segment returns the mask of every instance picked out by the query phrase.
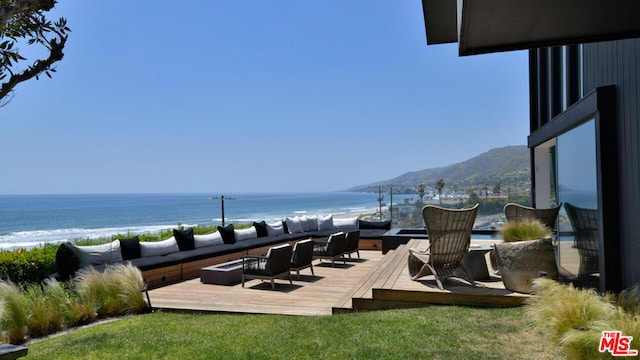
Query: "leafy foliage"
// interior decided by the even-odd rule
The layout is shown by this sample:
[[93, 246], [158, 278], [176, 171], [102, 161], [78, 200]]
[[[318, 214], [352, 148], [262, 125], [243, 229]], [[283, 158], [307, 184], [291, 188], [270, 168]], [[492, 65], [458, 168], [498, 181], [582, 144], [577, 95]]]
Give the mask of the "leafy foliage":
[[[53, 65], [64, 57], [63, 50], [67, 40], [70, 29], [65, 18], [60, 18], [56, 21], [48, 20], [45, 14], [56, 5], [56, 0], [0, 0], [0, 79], [2, 83], [0, 87], [0, 105], [7, 104], [2, 102], [13, 90], [17, 84], [35, 77], [37, 80], [42, 73], [51, 78], [56, 69]], [[29, 59], [20, 54], [20, 49], [26, 46], [36, 46], [39, 50], [44, 51], [42, 58], [33, 60], [29, 63]]]
[[0, 278], [9, 279], [16, 283], [39, 283], [50, 275], [55, 272], [55, 256], [58, 246], [53, 244], [46, 244], [42, 246], [29, 249], [19, 249], [11, 251], [0, 251]]

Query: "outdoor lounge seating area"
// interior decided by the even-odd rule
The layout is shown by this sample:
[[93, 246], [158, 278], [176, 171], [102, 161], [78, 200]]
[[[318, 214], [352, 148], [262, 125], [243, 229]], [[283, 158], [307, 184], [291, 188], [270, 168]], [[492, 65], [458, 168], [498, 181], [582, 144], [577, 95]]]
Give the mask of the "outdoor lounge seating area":
[[[129, 262], [140, 269], [147, 284], [151, 288], [198, 277], [201, 268], [241, 258], [246, 255], [259, 255], [271, 247], [287, 243], [293, 245], [296, 241], [313, 238], [325, 238], [339, 231], [360, 230], [360, 239], [379, 242], [382, 236], [390, 227], [390, 222], [373, 222], [361, 220], [357, 218], [336, 218], [329, 216], [310, 216], [289, 218], [285, 220], [268, 223], [264, 221], [253, 223], [251, 227], [242, 229], [235, 229], [232, 224], [219, 228], [216, 232], [204, 235], [193, 235], [193, 229], [174, 229], [172, 237], [158, 242], [141, 242], [137, 237], [116, 240], [106, 244], [90, 246], [79, 246], [65, 241], [59, 246], [56, 256], [57, 278], [65, 280], [74, 275], [80, 268], [91, 266], [99, 270], [111, 264]], [[375, 242], [373, 248], [380, 248]]]
[[292, 273], [293, 285], [286, 278], [276, 281], [275, 291], [266, 280], [263, 284], [260, 279], [246, 280], [244, 288], [239, 282], [232, 285], [211, 285], [203, 283], [197, 278], [149, 290], [153, 308], [168, 311], [198, 311], [220, 313], [299, 315], [306, 316], [321, 316], [349, 312], [430, 306], [434, 304], [453, 304], [486, 307], [506, 307], [522, 305], [531, 295], [506, 290], [497, 276], [493, 275], [488, 280], [476, 280], [476, 287], [472, 287], [465, 281], [449, 278], [444, 289], [439, 289], [433, 276], [425, 276], [417, 280], [411, 280], [407, 265], [408, 247], [423, 247], [426, 241], [414, 239], [385, 254], [378, 250], [361, 250], [362, 260], [347, 262], [348, 268], [340, 266], [319, 266], [321, 259], [313, 260], [315, 276], [308, 275], [298, 279]]

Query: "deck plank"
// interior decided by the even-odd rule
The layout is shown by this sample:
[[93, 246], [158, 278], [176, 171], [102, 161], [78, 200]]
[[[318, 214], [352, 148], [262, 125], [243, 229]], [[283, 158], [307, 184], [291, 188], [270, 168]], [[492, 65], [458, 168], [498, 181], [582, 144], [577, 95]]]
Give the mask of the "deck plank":
[[376, 266], [371, 269], [370, 273], [363, 277], [361, 282], [354, 287], [352, 291], [346, 292], [340, 300], [336, 302], [333, 308], [334, 313], [345, 311], [353, 308], [352, 301], [353, 298], [372, 298], [372, 292], [371, 290], [373, 285], [384, 271], [388, 268], [389, 264], [393, 261], [398, 254], [394, 249], [386, 254], [381, 256], [381, 258]]

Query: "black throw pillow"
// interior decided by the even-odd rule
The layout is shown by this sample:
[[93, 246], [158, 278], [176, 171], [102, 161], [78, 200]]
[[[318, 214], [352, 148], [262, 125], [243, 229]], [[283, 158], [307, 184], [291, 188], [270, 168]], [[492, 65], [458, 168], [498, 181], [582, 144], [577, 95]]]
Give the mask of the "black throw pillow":
[[287, 222], [286, 221], [282, 221], [284, 232], [285, 234], [289, 234], [289, 230], [287, 224]]
[[230, 224], [224, 227], [218, 226], [218, 230], [220, 233], [225, 244], [233, 244], [236, 242], [234, 229], [233, 224]]
[[370, 222], [372, 221], [359, 220], [359, 229], [373, 229], [386, 230], [390, 230], [391, 226], [391, 222], [390, 220], [386, 221], [382, 221]]
[[266, 223], [265, 221], [260, 221], [262, 222], [253, 222], [253, 226], [255, 227], [257, 234], [258, 237], [264, 237], [268, 236], [268, 233]]
[[79, 258], [73, 249], [71, 244], [65, 242], [60, 244], [60, 245], [56, 252], [56, 263], [55, 261], [56, 268], [61, 280], [64, 281], [68, 280], [79, 268], [80, 263]]
[[127, 239], [120, 239], [120, 243], [121, 253], [123, 260], [127, 260], [136, 259], [141, 257], [141, 253], [139, 239], [137, 236]]
[[180, 251], [193, 250], [195, 249], [195, 245], [194, 238], [193, 227], [188, 229], [184, 230], [173, 229], [173, 235], [177, 242]]

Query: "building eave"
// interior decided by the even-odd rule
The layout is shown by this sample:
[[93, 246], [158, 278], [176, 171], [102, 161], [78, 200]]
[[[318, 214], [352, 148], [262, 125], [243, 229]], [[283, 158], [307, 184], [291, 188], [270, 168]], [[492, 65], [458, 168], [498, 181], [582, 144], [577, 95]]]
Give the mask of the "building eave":
[[640, 37], [640, 22], [637, 18], [640, 13], [640, 1], [635, 0], [444, 0], [422, 0], [428, 44], [459, 42], [459, 55], [467, 55], [561, 45], [623, 39]]

